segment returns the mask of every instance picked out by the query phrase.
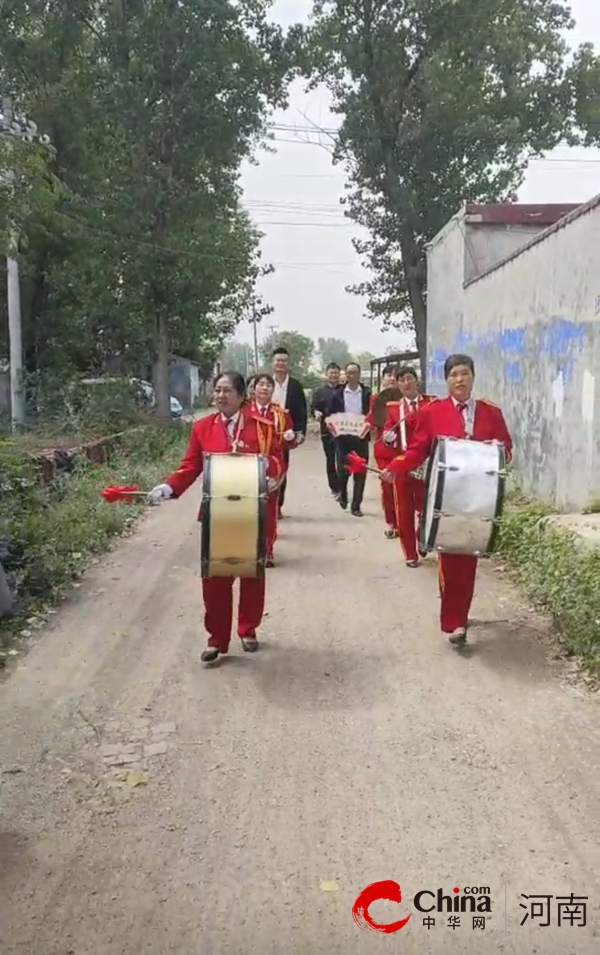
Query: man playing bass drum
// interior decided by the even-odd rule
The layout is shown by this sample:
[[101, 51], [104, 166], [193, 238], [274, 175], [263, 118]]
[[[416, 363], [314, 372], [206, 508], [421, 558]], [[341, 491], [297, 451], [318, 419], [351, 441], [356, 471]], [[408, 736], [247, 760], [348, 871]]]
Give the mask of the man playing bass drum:
[[[275, 431], [273, 423], [264, 419], [259, 420], [245, 399], [245, 381], [238, 372], [225, 372], [215, 380], [214, 393], [217, 412], [195, 422], [186, 453], [178, 469], [149, 495], [150, 502], [155, 503], [179, 497], [193, 484], [203, 471], [205, 453], [237, 453], [255, 455], [261, 454], [265, 445], [265, 434]], [[220, 654], [227, 654], [230, 642], [233, 618], [233, 577], [216, 577], [201, 580], [205, 610], [205, 628], [209, 634], [208, 645], [201, 655], [201, 661], [208, 665], [215, 663]], [[256, 633], [262, 620], [265, 600], [265, 578], [241, 578], [240, 583], [238, 634], [245, 651], [252, 652], [259, 648]], [[277, 450], [267, 456], [268, 492], [275, 493], [283, 473], [280, 455]]]
[[[446, 359], [444, 371], [449, 393], [447, 398], [430, 403], [419, 412], [414, 433], [406, 452], [396, 457], [381, 475], [382, 481], [393, 482], [398, 474], [406, 474], [420, 467], [429, 456], [436, 438], [443, 437], [469, 438], [476, 441], [496, 441], [504, 445], [508, 461], [512, 453], [512, 441], [501, 409], [490, 401], [472, 398], [475, 373], [473, 359], [467, 355], [455, 354]], [[439, 553], [439, 585], [441, 600], [441, 630], [448, 635], [451, 645], [461, 647], [466, 643], [469, 613], [473, 597], [478, 559], [475, 555]]]
[[[427, 395], [420, 395], [417, 374], [411, 366], [402, 366], [398, 372], [398, 384], [403, 396], [401, 400], [387, 403], [387, 417], [383, 431], [383, 440], [389, 449], [388, 454], [388, 461], [407, 449], [413, 436], [419, 411], [438, 398]], [[399, 539], [408, 567], [415, 568], [419, 566], [418, 540], [418, 523], [424, 502], [424, 481], [409, 473], [396, 474], [394, 484], [390, 486], [393, 495]]]

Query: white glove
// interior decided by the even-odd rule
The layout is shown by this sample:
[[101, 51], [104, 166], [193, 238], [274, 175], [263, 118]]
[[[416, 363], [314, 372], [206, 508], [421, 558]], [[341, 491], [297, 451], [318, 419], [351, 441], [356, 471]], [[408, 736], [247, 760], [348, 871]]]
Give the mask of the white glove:
[[297, 444], [300, 445], [305, 442], [305, 437], [304, 435], [300, 433], [296, 433], [295, 436]]
[[278, 488], [279, 484], [278, 480], [272, 477], [267, 477], [267, 489], [269, 494], [274, 492]]
[[290, 442], [294, 441], [296, 436], [294, 431], [292, 430], [288, 430], [283, 433], [283, 437], [284, 441], [289, 442]]
[[393, 444], [396, 438], [396, 434], [395, 431], [387, 431], [383, 433], [383, 439], [385, 443], [389, 444]]
[[160, 484], [150, 492], [147, 498], [147, 502], [152, 505], [157, 505], [161, 503], [161, 501], [169, 500], [173, 495], [173, 488], [167, 484]]
[[321, 411], [317, 410], [314, 412], [314, 416], [317, 421], [319, 421], [322, 419], [323, 415], [323, 414]]

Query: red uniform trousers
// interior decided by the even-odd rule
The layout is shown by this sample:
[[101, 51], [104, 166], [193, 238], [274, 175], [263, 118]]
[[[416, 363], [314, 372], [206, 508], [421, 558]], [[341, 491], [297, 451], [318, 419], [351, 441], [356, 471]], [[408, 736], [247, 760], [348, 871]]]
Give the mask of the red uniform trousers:
[[[384, 513], [386, 524], [396, 530], [398, 529], [393, 485], [381, 481], [381, 505]], [[380, 448], [380, 442], [376, 442], [374, 449], [374, 454], [377, 466], [381, 470], [385, 470], [390, 462], [395, 453]]]
[[[208, 647], [217, 648], [223, 653], [227, 652], [230, 643], [233, 620], [233, 590], [234, 578], [209, 578], [201, 580], [205, 610], [204, 626], [209, 635]], [[265, 600], [265, 579], [241, 578], [240, 583], [238, 618], [238, 634], [240, 638], [254, 638], [263, 616]]]
[[440, 553], [439, 558], [439, 585], [441, 601], [441, 610], [440, 614], [441, 630], [446, 633], [451, 633], [458, 628], [468, 628], [468, 617], [473, 597], [478, 561], [477, 557], [470, 555]]
[[424, 505], [425, 484], [406, 473], [397, 475], [393, 485], [385, 485], [392, 488], [394, 497], [397, 517], [397, 526], [400, 543], [407, 561], [414, 561], [418, 559], [418, 521]]

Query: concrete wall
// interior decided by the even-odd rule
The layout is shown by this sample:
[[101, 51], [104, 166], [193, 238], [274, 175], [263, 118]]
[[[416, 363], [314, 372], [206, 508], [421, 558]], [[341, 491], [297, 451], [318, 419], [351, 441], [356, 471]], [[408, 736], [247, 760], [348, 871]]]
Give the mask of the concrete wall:
[[600, 496], [600, 198], [539, 235], [508, 260], [463, 285], [464, 223], [453, 219], [430, 247], [428, 258], [428, 384], [433, 393], [444, 394], [443, 362], [449, 353], [461, 351], [473, 356], [477, 368], [476, 393], [502, 405], [515, 443], [515, 462], [527, 491], [539, 497], [555, 501], [561, 508], [577, 510]]

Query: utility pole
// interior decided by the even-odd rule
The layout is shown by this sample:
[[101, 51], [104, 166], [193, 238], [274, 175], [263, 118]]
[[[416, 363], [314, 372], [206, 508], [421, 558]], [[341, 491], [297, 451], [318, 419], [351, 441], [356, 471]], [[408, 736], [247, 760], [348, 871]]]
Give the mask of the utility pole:
[[[8, 222], [9, 246], [7, 252], [7, 292], [10, 370], [11, 412], [13, 430], [17, 430], [26, 423], [23, 377], [23, 354], [21, 304], [18, 256], [19, 236], [13, 224]], [[2, 100], [2, 109], [0, 113], [0, 134], [5, 134], [30, 144], [37, 141], [46, 146], [50, 144], [49, 136], [39, 135], [37, 125], [24, 117], [14, 115], [11, 97], [6, 95]], [[10, 193], [14, 195], [15, 183], [14, 169], [0, 171], [0, 176], [7, 182]]]
[[[7, 271], [7, 295], [9, 346], [11, 411], [12, 427], [15, 431], [26, 424], [25, 407], [25, 398], [23, 384], [23, 356], [21, 306], [18, 256], [18, 238], [9, 222], [9, 248], [6, 261]], [[0, 131], [14, 134], [12, 103], [10, 97], [3, 97], [2, 114], [0, 118]], [[14, 175], [10, 169], [4, 174], [10, 183]]]
[[253, 343], [254, 353], [255, 373], [257, 373], [259, 368], [258, 334], [257, 330], [258, 318], [254, 301], [252, 304], [252, 315], [251, 320], [253, 327]]

